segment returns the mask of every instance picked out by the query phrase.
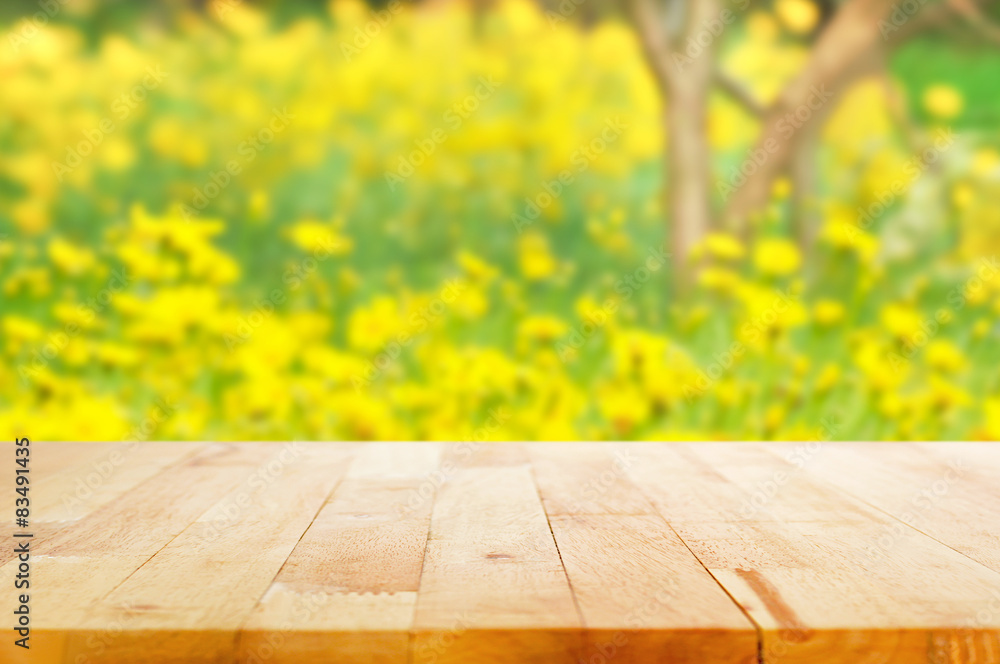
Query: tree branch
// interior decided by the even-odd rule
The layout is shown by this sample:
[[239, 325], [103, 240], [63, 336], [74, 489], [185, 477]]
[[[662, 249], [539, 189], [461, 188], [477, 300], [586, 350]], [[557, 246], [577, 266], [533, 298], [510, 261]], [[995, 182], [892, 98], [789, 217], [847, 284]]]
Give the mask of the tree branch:
[[968, 25], [982, 36], [995, 43], [1000, 43], [1000, 28], [991, 22], [983, 13], [976, 3], [972, 0], [947, 0], [947, 5], [950, 9], [963, 18]]
[[883, 38], [878, 24], [891, 12], [894, 0], [847, 0], [820, 35], [805, 67], [781, 93], [773, 107], [769, 109], [763, 121], [762, 131], [756, 143], [754, 154], [765, 154], [766, 158], [729, 197], [724, 215], [724, 223], [738, 232], [745, 228], [749, 216], [767, 204], [773, 179], [786, 168], [806, 125], [819, 121], [823, 115], [818, 110], [835, 102], [834, 93], [860, 63], [861, 58], [879, 48]]
[[674, 75], [674, 71], [670, 64], [671, 49], [670, 38], [663, 23], [663, 18], [654, 5], [652, 0], [628, 0], [627, 4], [629, 13], [636, 30], [639, 35], [647, 60], [662, 92], [666, 93], [669, 89]]
[[714, 81], [722, 92], [726, 93], [730, 98], [740, 104], [746, 111], [755, 116], [762, 117], [766, 114], [767, 108], [751, 93], [749, 89], [740, 82], [721, 69], [716, 69], [714, 73]]

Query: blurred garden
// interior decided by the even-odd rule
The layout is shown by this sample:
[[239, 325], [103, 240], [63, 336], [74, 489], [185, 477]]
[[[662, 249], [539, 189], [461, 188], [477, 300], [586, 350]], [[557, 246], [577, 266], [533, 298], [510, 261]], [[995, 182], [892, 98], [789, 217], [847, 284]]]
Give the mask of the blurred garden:
[[[816, 86], [807, 107], [785, 116], [788, 136], [811, 131], [805, 159], [757, 145], [764, 122], [751, 106], [777, 99], [808, 65], [831, 8], [813, 0], [735, 0], [705, 24], [713, 54], [701, 54], [705, 40], [675, 41], [671, 63], [696, 71], [704, 57], [727, 79], [707, 96], [704, 112], [680, 107], [687, 89], [650, 63], [652, 45], [627, 12], [599, 0], [400, 3], [257, 3], [235, 0], [151, 3], [55, 1], [7, 4], [0, 17], [0, 430], [35, 440], [339, 440], [1000, 439], [1000, 50], [963, 19], [915, 30], [917, 18], [875, 25], [878, 42], [913, 32], [887, 49], [882, 67], [859, 68], [837, 86]], [[764, 197], [735, 223], [722, 211], [692, 227], [681, 204], [702, 161], [713, 212], [763, 186]], [[703, 124], [705, 154], [677, 152], [692, 117]]]

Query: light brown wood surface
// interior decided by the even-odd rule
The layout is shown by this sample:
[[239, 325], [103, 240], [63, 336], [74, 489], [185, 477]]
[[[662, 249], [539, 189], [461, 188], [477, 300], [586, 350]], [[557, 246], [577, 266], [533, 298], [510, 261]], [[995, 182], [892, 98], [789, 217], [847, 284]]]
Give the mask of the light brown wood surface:
[[[262, 663], [470, 664], [693, 664], [697, 663], [1000, 664], [1000, 446], [992, 444], [814, 444], [359, 444], [327, 443], [168, 444], [35, 444], [32, 448], [31, 650], [16, 648], [12, 629], [0, 644], [0, 664]], [[16, 567], [12, 544], [0, 554], [0, 578], [12, 610]], [[13, 534], [13, 485], [0, 493], [0, 518]], [[2, 451], [13, 469], [14, 447], [7, 443]]]

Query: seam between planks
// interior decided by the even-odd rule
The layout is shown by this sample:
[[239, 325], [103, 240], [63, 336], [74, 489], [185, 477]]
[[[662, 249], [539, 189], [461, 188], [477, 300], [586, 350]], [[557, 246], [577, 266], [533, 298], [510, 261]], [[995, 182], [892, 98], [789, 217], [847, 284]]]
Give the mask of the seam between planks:
[[747, 619], [754, 628], [757, 642], [757, 664], [766, 664], [764, 660], [764, 636], [762, 626], [757, 623], [749, 613], [736, 599], [724, 585], [711, 571], [695, 553], [688, 544], [659, 511], [656, 511], [660, 517], [691, 554], [735, 605]]
[[[987, 565], [941, 540], [921, 530], [850, 490], [843, 487], [813, 472], [806, 468], [804, 472], [810, 476], [811, 481], [819, 482], [850, 499], [857, 501], [886, 516], [893, 521], [918, 534], [927, 538], [960, 555], [995, 575], [1000, 577], [1000, 569], [995, 569]], [[766, 446], [761, 448], [769, 454], [775, 457], [785, 464], [789, 463], [774, 451]]]
[[545, 517], [548, 528], [559, 558], [560, 564], [567, 582], [579, 620], [581, 637], [581, 648], [583, 644], [583, 636], [588, 628], [574, 588], [565, 566], [564, 560], [552, 527], [551, 520], [549, 515], [545, 508], [545, 503], [541, 496], [535, 473], [534, 458], [526, 449], [525, 451], [528, 456], [528, 467], [530, 472], [532, 483], [542, 511]]
[[[191, 524], [189, 523], [177, 533], [171, 537], [159, 548], [137, 567], [133, 570], [123, 579], [99, 598], [98, 602], [105, 600], [116, 590], [131, 579], [135, 574], [183, 533]], [[183, 457], [175, 462], [163, 467], [156, 473], [123, 493], [121, 497], [123, 497], [136, 488], [153, 480], [163, 474], [189, 461], [201, 451], [209, 448], [210, 444], [203, 444], [200, 451], [190, 456]]]
[[653, 501], [639, 482], [629, 476], [632, 484], [651, 506], [656, 514], [685, 547], [699, 564], [745, 617], [755, 631], [757, 646], [757, 664], [765, 664], [763, 654], [764, 650], [763, 637], [763, 628], [735, 598], [724, 585], [710, 570], [691, 548], [681, 535], [674, 528], [667, 517], [662, 512], [655, 501]]
[[[433, 518], [439, 487], [432, 484], [433, 488], [427, 523], [427, 531], [423, 553], [421, 560], [417, 588], [410, 625], [407, 631], [407, 664], [414, 664], [416, 643], [416, 619], [420, 596], [420, 590], [422, 586], [426, 559], [433, 526]], [[442, 446], [435, 471], [440, 471], [448, 447]]]
[[[34, 535], [32, 547], [42, 548], [45, 556], [43, 545], [67, 528], [77, 525], [84, 519], [97, 511], [93, 510], [77, 519], [52, 521], [52, 520], [41, 520], [39, 521], [53, 527], [53, 531], [45, 535]], [[160, 468], [156, 473], [123, 491], [118, 497], [122, 497], [137, 487], [149, 481], [166, 471], [189, 460], [199, 452], [196, 452], [188, 456], [180, 458]], [[62, 445], [88, 444], [86, 443], [52, 442], [43, 442], [43, 446], [55, 448]], [[204, 443], [195, 443], [200, 451], [207, 448], [210, 444]], [[13, 527], [12, 519], [7, 524]]]
[[[288, 555], [276, 571], [269, 583], [244, 617], [235, 632], [231, 661], [235, 664], [239, 664], [240, 644], [245, 633], [247, 623], [252, 617], [263, 599], [271, 588], [298, 546], [312, 527], [319, 514], [326, 506], [333, 494], [339, 489], [356, 457], [357, 448], [349, 448], [349, 452], [345, 461], [344, 471], [330, 490], [319, 504], [309, 523], [291, 548]], [[329, 443], [316, 443], [320, 445], [326, 445]]]

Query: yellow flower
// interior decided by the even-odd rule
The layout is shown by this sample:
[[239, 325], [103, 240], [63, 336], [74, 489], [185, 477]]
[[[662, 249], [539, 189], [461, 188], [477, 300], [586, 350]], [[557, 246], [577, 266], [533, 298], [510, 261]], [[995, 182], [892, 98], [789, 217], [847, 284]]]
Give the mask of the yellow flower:
[[53, 306], [53, 313], [56, 318], [67, 325], [72, 325], [79, 329], [88, 330], [93, 329], [98, 326], [98, 319], [94, 310], [85, 305], [66, 302], [59, 302]]
[[95, 257], [92, 251], [86, 248], [76, 246], [61, 238], [55, 238], [48, 243], [48, 254], [53, 263], [64, 273], [73, 276], [78, 276], [90, 270], [95, 265]]
[[782, 23], [792, 32], [798, 34], [805, 34], [810, 32], [815, 26], [819, 18], [819, 11], [816, 5], [809, 0], [776, 0], [775, 11]]
[[994, 148], [981, 148], [975, 152], [970, 170], [972, 174], [981, 177], [987, 176], [995, 171], [1000, 165], [1000, 154]]
[[776, 179], [772, 187], [772, 194], [776, 200], [784, 200], [790, 195], [792, 188], [792, 184], [788, 177], [783, 176]]
[[755, 11], [749, 15], [747, 23], [748, 32], [752, 40], [759, 42], [772, 42], [777, 38], [779, 30], [776, 22], [771, 15], [763, 11]]
[[972, 399], [968, 392], [959, 386], [935, 375], [931, 375], [930, 378], [927, 399], [931, 408], [943, 411], [965, 406], [971, 403]]
[[610, 385], [599, 392], [599, 409], [604, 418], [610, 422], [614, 428], [616, 434], [624, 436], [630, 433], [637, 426], [646, 421], [650, 413], [649, 402], [632, 385]]
[[251, 192], [248, 204], [248, 213], [251, 220], [258, 222], [262, 221], [270, 212], [270, 202], [268, 194], [265, 190], [260, 189], [256, 189]]
[[557, 340], [564, 336], [569, 330], [569, 326], [563, 321], [557, 317], [549, 315], [540, 315], [527, 318], [518, 326], [518, 337], [527, 341], [549, 342]]
[[772, 404], [765, 412], [763, 425], [765, 433], [771, 434], [779, 428], [784, 421], [787, 415], [785, 407], [780, 404]]
[[923, 96], [923, 105], [930, 114], [942, 119], [952, 119], [961, 113], [963, 106], [963, 99], [960, 93], [953, 87], [943, 84], [938, 84], [925, 89]]
[[897, 388], [908, 377], [911, 363], [897, 353], [893, 353], [881, 344], [871, 339], [865, 339], [853, 353], [854, 364], [861, 370], [867, 380], [870, 387], [877, 392], [882, 392]]
[[797, 271], [801, 264], [801, 255], [794, 243], [788, 240], [779, 238], [768, 238], [759, 242], [754, 250], [754, 265], [760, 273], [770, 276], [787, 276]]
[[547, 239], [539, 233], [525, 233], [519, 241], [519, 261], [521, 271], [524, 277], [530, 280], [541, 280], [550, 276], [556, 271], [557, 263], [550, 253]]
[[865, 263], [870, 263], [877, 254], [879, 249], [879, 240], [873, 235], [863, 230], [856, 219], [846, 214], [840, 214], [833, 217], [823, 228], [821, 232], [821, 239], [828, 244], [838, 250], [855, 252], [860, 260]]
[[816, 302], [813, 308], [813, 318], [817, 324], [827, 327], [833, 326], [839, 324], [844, 319], [845, 313], [845, 308], [843, 304], [837, 301], [828, 299], [823, 299]]
[[95, 350], [94, 355], [104, 366], [128, 368], [138, 365], [140, 361], [140, 353], [133, 347], [109, 342], [105, 342], [98, 345]]
[[827, 363], [823, 368], [816, 380], [815, 388], [818, 393], [823, 393], [827, 392], [835, 386], [839, 381], [841, 373], [840, 367], [836, 364], [832, 363]]
[[987, 434], [991, 440], [1000, 440], [1000, 397], [993, 397], [985, 400], [983, 407], [985, 419], [985, 426]]
[[723, 293], [732, 293], [740, 283], [740, 276], [735, 272], [725, 268], [708, 267], [699, 271], [698, 278], [698, 283], [706, 289]]
[[293, 243], [305, 251], [313, 253], [322, 253], [333, 256], [338, 256], [350, 253], [353, 248], [353, 242], [350, 238], [340, 235], [335, 228], [329, 224], [311, 220], [305, 220], [297, 223], [289, 228], [286, 233]]
[[[348, 322], [348, 337], [351, 347], [365, 351], [372, 351], [380, 348], [399, 330], [399, 307], [396, 301], [388, 296], [377, 296], [368, 307], [358, 308], [351, 315]], [[428, 322], [423, 319], [424, 328]]]
[[458, 263], [471, 279], [483, 281], [488, 283], [494, 279], [498, 274], [498, 270], [484, 261], [484, 260], [468, 251], [463, 250], [458, 253]]
[[904, 412], [905, 406], [905, 402], [899, 395], [894, 392], [887, 392], [881, 398], [878, 403], [879, 412], [887, 419], [894, 419], [898, 417]]
[[726, 233], [715, 232], [707, 235], [704, 242], [705, 247], [709, 254], [715, 257], [726, 260], [739, 260], [746, 254], [745, 249], [738, 239]]
[[880, 313], [880, 319], [884, 327], [893, 335], [898, 338], [907, 339], [920, 330], [923, 323], [923, 319], [920, 313], [910, 305], [895, 303], [891, 303], [884, 306]]
[[925, 352], [926, 362], [932, 368], [942, 373], [953, 373], [962, 369], [965, 365], [965, 358], [961, 351], [951, 342], [946, 340], [933, 340], [927, 346]]
[[44, 201], [37, 199], [28, 199], [14, 204], [11, 209], [11, 216], [21, 231], [28, 235], [36, 235], [41, 233], [49, 227], [51, 220], [48, 208]]
[[5, 336], [13, 340], [29, 342], [37, 342], [43, 337], [44, 333], [43, 329], [39, 324], [32, 320], [18, 316], [12, 315], [8, 315], [3, 318], [3, 322], [2, 326]]
[[974, 201], [975, 197], [975, 193], [972, 187], [967, 183], [958, 183], [952, 188], [951, 195], [952, 201], [956, 208], [963, 210], [967, 209]]

